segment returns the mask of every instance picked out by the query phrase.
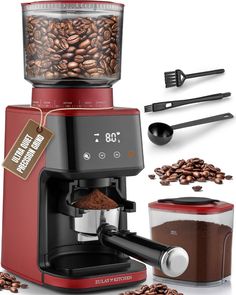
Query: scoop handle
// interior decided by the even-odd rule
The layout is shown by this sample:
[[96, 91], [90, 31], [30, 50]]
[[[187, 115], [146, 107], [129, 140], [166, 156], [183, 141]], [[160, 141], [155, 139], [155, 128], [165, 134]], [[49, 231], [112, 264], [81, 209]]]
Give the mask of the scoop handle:
[[210, 123], [219, 121], [233, 118], [234, 116], [230, 113], [223, 113], [225, 114], [215, 115], [217, 116], [208, 117], [201, 119], [187, 122], [171, 126], [173, 130], [189, 127]]

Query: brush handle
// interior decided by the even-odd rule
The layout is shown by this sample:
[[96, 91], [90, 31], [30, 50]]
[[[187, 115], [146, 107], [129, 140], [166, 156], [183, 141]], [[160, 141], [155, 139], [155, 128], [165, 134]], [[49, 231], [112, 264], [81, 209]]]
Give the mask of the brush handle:
[[195, 98], [183, 100], [170, 101], [157, 103], [152, 104], [152, 110], [153, 112], [160, 111], [177, 107], [190, 104], [199, 103], [204, 102], [217, 100], [222, 99], [231, 95], [230, 91], [225, 93], [220, 93], [206, 96]]
[[190, 74], [185, 75], [185, 77], [186, 79], [198, 77], [206, 76], [210, 75], [221, 74], [225, 72], [225, 70], [223, 69], [218, 69], [216, 70], [208, 71], [196, 73]]
[[234, 116], [230, 113], [224, 113], [226, 114], [222, 114], [215, 116], [209, 117], [197, 120], [187, 122], [171, 126], [173, 130], [189, 127], [210, 123], [219, 121], [233, 118]]

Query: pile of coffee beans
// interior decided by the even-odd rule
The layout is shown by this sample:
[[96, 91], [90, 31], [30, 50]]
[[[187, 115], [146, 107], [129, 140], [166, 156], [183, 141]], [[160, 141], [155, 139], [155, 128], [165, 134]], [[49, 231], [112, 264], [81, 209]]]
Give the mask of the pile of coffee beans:
[[118, 16], [110, 15], [112, 16], [100, 16], [96, 18], [87, 17], [83, 17], [59, 19], [41, 16], [27, 16], [25, 20], [25, 47], [26, 77], [30, 79], [44, 79], [48, 80], [69, 79], [82, 79], [87, 78], [91, 79], [108, 78], [119, 78], [120, 65], [121, 21]]
[[10, 273], [0, 272], [0, 290], [8, 290], [13, 293], [18, 293], [18, 289], [20, 288], [24, 289], [28, 288], [28, 285], [26, 284], [22, 284], [21, 282], [17, 280], [15, 276], [8, 274]]
[[144, 285], [139, 288], [138, 290], [124, 292], [119, 295], [140, 295], [144, 294], [149, 295], [163, 295], [161, 294], [170, 295], [183, 295], [183, 293], [178, 293], [178, 291], [173, 289], [168, 288], [168, 286], [160, 283], [156, 283], [158, 284], [153, 284], [149, 286], [148, 285]]
[[[154, 170], [155, 174], [148, 175], [150, 179], [155, 179], [157, 175], [161, 179], [160, 184], [166, 186], [170, 185], [170, 183], [178, 181], [182, 185], [187, 185], [194, 182], [201, 182], [212, 181], [218, 184], [222, 184], [224, 179], [228, 180], [232, 179], [232, 175], [227, 175], [223, 172], [222, 172], [220, 168], [216, 167], [212, 164], [208, 164], [203, 160], [199, 158], [193, 158], [186, 160], [179, 160], [178, 162], [171, 165], [165, 165], [161, 167]], [[195, 187], [196, 191], [200, 191], [202, 187]]]

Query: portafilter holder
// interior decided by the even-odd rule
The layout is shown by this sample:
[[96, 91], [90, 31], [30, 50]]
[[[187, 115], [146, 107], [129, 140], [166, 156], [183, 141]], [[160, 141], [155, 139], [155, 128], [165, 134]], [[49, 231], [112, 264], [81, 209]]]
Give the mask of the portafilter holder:
[[84, 234], [93, 235], [97, 235], [98, 228], [103, 224], [107, 223], [112, 225], [116, 227], [118, 227], [121, 208], [119, 206], [118, 208], [106, 210], [107, 209], [95, 210], [84, 210], [84, 213], [82, 217], [77, 217], [73, 218], [74, 224], [73, 223], [73, 228], [76, 232]]

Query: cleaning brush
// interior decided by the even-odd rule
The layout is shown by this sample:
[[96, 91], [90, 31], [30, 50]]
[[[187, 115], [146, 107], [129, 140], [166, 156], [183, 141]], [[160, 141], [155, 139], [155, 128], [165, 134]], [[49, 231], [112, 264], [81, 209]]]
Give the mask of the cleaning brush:
[[178, 87], [182, 86], [186, 79], [194, 78], [199, 77], [211, 75], [220, 74], [224, 73], [225, 71], [224, 69], [220, 69], [209, 71], [202, 72], [190, 74], [184, 74], [183, 71], [182, 71], [178, 69], [178, 70], [167, 72], [164, 73], [165, 77], [165, 80], [166, 88], [173, 87], [177, 86]]

